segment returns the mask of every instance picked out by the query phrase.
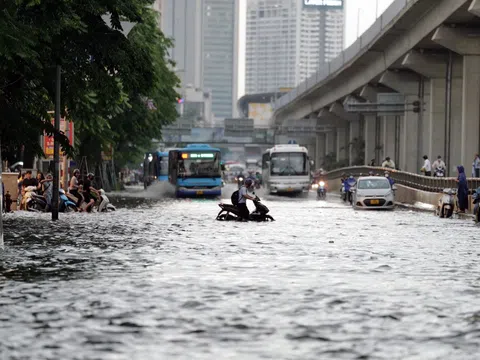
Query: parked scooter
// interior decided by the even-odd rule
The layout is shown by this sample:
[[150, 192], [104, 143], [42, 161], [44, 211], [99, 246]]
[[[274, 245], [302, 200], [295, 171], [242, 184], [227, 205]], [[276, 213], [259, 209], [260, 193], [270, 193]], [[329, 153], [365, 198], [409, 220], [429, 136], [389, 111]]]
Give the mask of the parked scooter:
[[440, 198], [437, 207], [436, 211], [436, 215], [440, 217], [441, 218], [448, 218], [452, 217], [454, 211], [455, 205], [455, 201], [456, 189], [447, 188], [443, 190], [443, 194]]
[[326, 185], [324, 181], [320, 181], [318, 184], [317, 191], [317, 199], [321, 199], [322, 200], [326, 199]]
[[35, 186], [29, 186], [24, 189], [24, 195], [22, 201], [24, 202], [25, 206], [25, 210], [30, 211], [45, 211], [47, 205], [46, 200], [43, 196], [41, 196], [36, 193], [37, 187]]

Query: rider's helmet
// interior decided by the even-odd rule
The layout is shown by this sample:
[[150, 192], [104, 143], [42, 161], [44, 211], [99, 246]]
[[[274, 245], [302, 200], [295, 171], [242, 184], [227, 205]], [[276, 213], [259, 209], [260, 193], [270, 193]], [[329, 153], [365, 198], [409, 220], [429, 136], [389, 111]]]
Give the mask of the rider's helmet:
[[387, 171], [385, 171], [384, 175], [386, 176], [384, 177], [389, 177], [389, 172]]
[[349, 177], [351, 179], [355, 178], [354, 177], [353, 174], [350, 174]]
[[88, 179], [94, 178], [94, 174], [92, 173], [88, 173], [87, 176]]
[[247, 188], [252, 186], [253, 182], [253, 180], [249, 178], [245, 180], [245, 185]]

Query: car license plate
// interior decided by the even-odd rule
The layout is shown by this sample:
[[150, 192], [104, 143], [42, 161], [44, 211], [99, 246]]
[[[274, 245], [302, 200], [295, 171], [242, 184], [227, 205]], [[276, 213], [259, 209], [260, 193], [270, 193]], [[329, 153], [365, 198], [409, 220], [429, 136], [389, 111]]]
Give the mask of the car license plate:
[[379, 205], [379, 200], [371, 200], [371, 204], [374, 205]]
[[196, 194], [199, 195], [203, 195], [203, 191], [197, 191]]
[[288, 188], [287, 191], [291, 192], [292, 190], [293, 192], [293, 188]]

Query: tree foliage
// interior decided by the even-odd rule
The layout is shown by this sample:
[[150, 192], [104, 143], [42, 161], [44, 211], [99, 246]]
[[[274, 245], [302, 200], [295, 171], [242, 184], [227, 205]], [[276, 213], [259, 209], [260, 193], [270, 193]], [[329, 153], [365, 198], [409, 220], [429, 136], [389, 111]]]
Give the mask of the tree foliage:
[[[38, 135], [45, 131], [51, 135], [54, 131], [47, 111], [52, 110], [55, 96], [55, 68], [57, 64], [62, 66], [62, 109], [67, 118], [74, 121], [80, 154], [98, 157], [102, 148], [111, 143], [117, 151], [128, 148], [136, 149], [153, 137], [161, 135], [161, 126], [176, 118], [175, 102], [178, 79], [170, 69], [172, 65], [166, 60], [167, 50], [171, 45], [158, 28], [155, 12], [149, 7], [154, 0], [3, 0], [0, 7], [0, 112], [2, 116], [0, 126], [3, 147], [10, 150], [26, 142], [37, 143]], [[127, 38], [122, 33], [121, 20], [137, 23]], [[157, 110], [149, 110], [145, 101], [151, 99]], [[111, 20], [108, 25], [101, 16], [111, 13]], [[68, 150], [66, 137], [60, 136], [64, 149]]]

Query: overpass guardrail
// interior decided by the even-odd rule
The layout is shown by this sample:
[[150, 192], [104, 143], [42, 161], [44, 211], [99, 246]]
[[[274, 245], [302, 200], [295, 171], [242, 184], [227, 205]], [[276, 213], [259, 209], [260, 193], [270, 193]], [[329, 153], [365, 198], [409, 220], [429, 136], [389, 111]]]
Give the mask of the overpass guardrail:
[[[350, 174], [356, 177], [363, 176], [368, 176], [369, 172], [372, 171], [376, 174], [383, 176], [385, 171], [389, 172], [391, 177], [395, 180], [395, 183], [419, 190], [428, 192], [441, 193], [446, 188], [457, 188], [456, 177], [431, 177], [382, 167], [362, 166], [354, 166], [337, 169], [327, 172], [327, 178], [332, 180], [341, 178], [342, 174], [350, 175]], [[480, 185], [480, 178], [467, 178], [468, 186], [470, 193], [474, 192]]]

